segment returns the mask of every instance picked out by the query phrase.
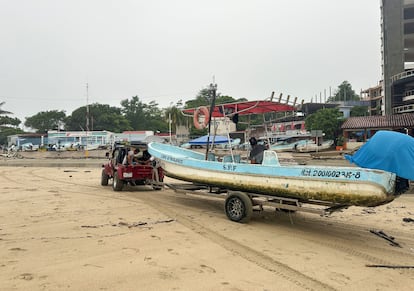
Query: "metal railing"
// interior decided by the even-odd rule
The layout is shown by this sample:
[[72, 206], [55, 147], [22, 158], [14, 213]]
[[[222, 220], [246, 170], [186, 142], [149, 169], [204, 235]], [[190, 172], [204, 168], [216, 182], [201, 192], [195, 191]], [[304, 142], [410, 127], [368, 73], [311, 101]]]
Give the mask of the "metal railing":
[[394, 82], [398, 80], [406, 78], [414, 75], [414, 70], [409, 70], [411, 71], [405, 71], [395, 75], [391, 77], [392, 82]]

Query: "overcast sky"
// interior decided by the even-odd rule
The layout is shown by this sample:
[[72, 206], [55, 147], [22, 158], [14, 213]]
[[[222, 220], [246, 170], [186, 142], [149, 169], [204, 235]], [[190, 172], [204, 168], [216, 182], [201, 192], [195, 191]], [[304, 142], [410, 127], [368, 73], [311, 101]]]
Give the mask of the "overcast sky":
[[22, 120], [41, 111], [65, 110], [67, 115], [87, 103], [86, 83], [89, 84], [88, 104], [99, 103], [120, 107], [120, 101], [137, 95], [145, 103], [155, 100], [162, 108], [180, 100], [193, 100], [199, 91], [215, 80], [220, 93], [234, 97], [255, 100], [269, 97], [272, 91], [310, 101], [312, 97], [329, 95], [329, 87], [333, 91], [345, 80], [349, 81], [356, 92], [378, 84], [381, 77], [380, 40], [380, 0], [372, 0], [145, 0], [0, 0], [0, 102], [5, 102], [1, 109], [9, 111]]

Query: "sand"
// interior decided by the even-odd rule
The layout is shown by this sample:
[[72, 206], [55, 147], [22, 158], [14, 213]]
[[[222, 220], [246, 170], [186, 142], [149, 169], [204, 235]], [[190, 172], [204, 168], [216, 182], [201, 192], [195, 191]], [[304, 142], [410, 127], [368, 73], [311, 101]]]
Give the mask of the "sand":
[[[223, 199], [180, 194], [168, 189], [153, 191], [149, 186], [127, 187], [121, 192], [114, 192], [111, 186], [100, 186], [100, 166], [92, 163], [82, 167], [73, 167], [60, 164], [56, 167], [38, 167], [28, 160], [31, 167], [0, 167], [0, 290], [412, 290], [414, 285], [414, 268], [401, 268], [414, 266], [414, 222], [403, 222], [404, 218], [414, 218], [414, 194], [405, 194], [388, 204], [374, 208], [351, 207], [326, 217], [301, 212], [289, 213], [268, 209], [254, 213], [250, 223], [242, 224], [228, 221], [223, 209]], [[393, 246], [386, 240], [370, 232], [370, 230], [382, 231], [393, 238], [400, 246]]]

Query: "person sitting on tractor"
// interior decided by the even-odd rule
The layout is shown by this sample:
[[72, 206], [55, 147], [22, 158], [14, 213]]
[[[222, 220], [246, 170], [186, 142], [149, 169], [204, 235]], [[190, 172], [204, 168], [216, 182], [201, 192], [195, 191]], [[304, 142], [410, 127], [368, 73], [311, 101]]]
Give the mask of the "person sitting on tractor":
[[126, 156], [124, 157], [122, 165], [133, 165], [135, 163], [134, 160], [135, 156], [138, 155], [139, 151], [139, 149], [132, 147], [131, 146]]
[[138, 162], [142, 164], [147, 164], [149, 163], [151, 158], [151, 154], [148, 152], [148, 148], [146, 147], [142, 149], [140, 150], [142, 150], [139, 154], [137, 158]]

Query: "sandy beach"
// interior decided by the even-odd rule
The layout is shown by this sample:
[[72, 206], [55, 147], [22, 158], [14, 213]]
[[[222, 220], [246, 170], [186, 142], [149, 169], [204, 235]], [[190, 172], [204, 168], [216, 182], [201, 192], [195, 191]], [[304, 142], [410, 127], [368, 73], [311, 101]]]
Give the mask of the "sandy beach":
[[[0, 164], [0, 179], [2, 186], [0, 190], [0, 290], [412, 290], [414, 283], [414, 222], [406, 219], [414, 219], [414, 195], [412, 190], [388, 204], [374, 208], [352, 207], [325, 217], [301, 212], [289, 213], [268, 209], [255, 213], [247, 225], [228, 221], [223, 209], [224, 199], [179, 194], [167, 188], [157, 192], [146, 186], [127, 187], [121, 192], [114, 192], [111, 186], [100, 186], [101, 160], [94, 159], [80, 166], [67, 163], [37, 165], [37, 159], [19, 159], [18, 163], [3, 160]], [[380, 231], [394, 238], [399, 247], [369, 231]]]

